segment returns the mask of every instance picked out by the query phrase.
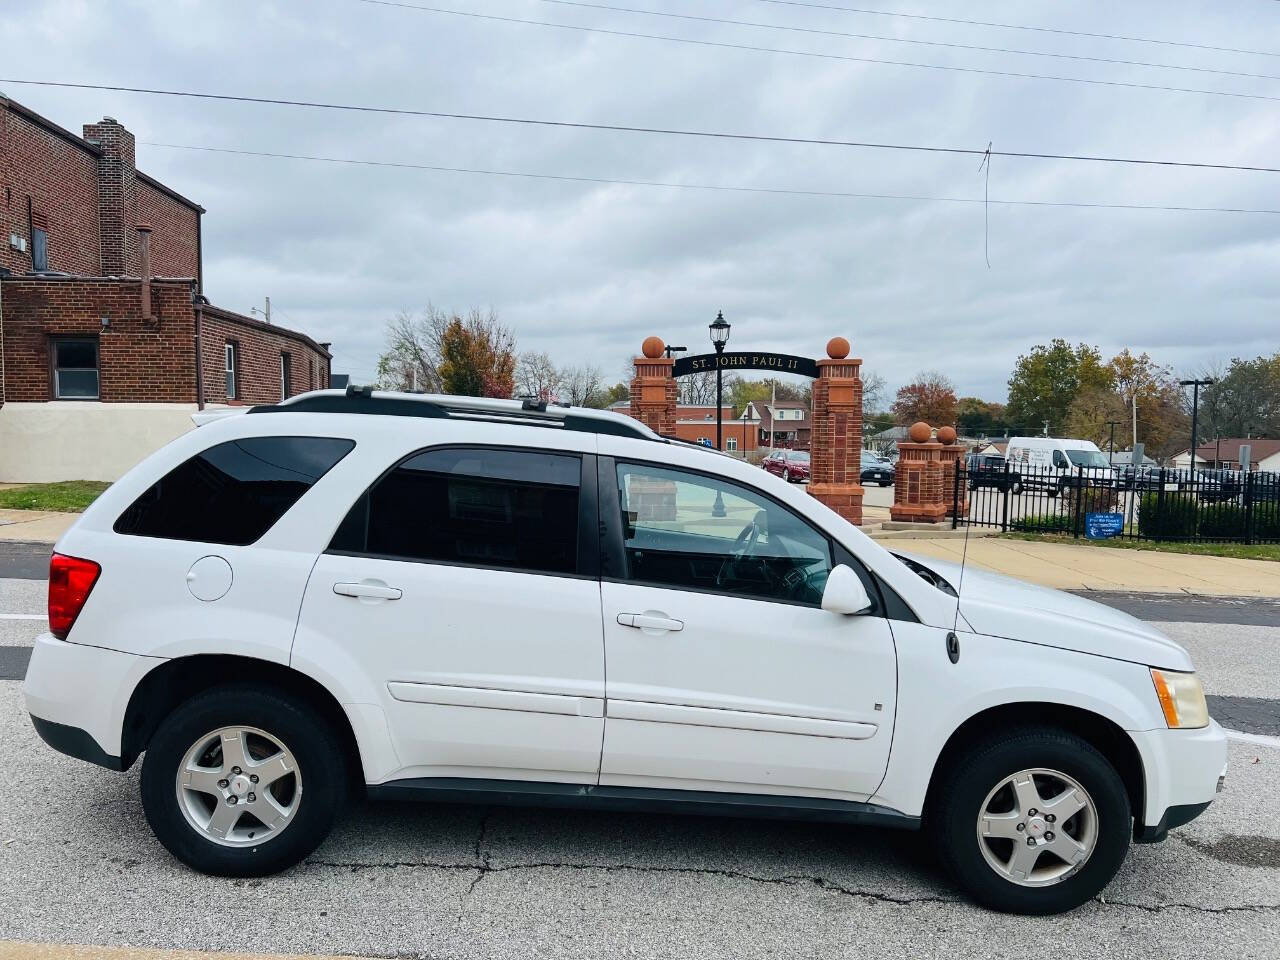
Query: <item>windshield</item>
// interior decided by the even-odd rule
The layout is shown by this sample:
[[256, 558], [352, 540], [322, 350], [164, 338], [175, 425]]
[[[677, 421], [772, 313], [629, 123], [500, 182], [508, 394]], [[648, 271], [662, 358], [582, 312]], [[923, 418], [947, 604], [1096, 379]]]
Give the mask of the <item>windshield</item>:
[[1067, 455], [1072, 465], [1079, 467], [1096, 468], [1109, 466], [1107, 459], [1099, 451], [1079, 450], [1068, 450]]
[[794, 461], [807, 462], [810, 460], [810, 456], [808, 452], [794, 451], [786, 454], [786, 458]]

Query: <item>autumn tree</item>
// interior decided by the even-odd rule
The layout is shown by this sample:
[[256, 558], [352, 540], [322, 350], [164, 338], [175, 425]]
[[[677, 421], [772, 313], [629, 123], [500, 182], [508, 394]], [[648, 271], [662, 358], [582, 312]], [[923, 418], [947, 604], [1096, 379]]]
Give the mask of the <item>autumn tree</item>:
[[[1199, 378], [1209, 377], [1216, 380], [1214, 384], [1201, 388], [1199, 418], [1202, 436], [1241, 437], [1280, 436], [1280, 351], [1273, 356], [1250, 359], [1234, 358], [1228, 365], [1200, 372]], [[1189, 415], [1192, 395], [1190, 391], [1185, 394], [1184, 407]]]
[[560, 371], [548, 353], [531, 351], [522, 354], [516, 364], [515, 373], [516, 392], [519, 397], [544, 401], [553, 401], [559, 398], [562, 376]]
[[925, 371], [917, 375], [915, 380], [899, 389], [891, 409], [899, 424], [906, 425], [921, 420], [935, 426], [955, 425], [957, 400], [953, 382], [939, 371]]
[[481, 397], [511, 397], [515, 389], [514, 377], [516, 361], [514, 334], [501, 323], [494, 312], [482, 313], [473, 309], [465, 318], [455, 315], [449, 321], [441, 335], [439, 373], [442, 391], [447, 394]]

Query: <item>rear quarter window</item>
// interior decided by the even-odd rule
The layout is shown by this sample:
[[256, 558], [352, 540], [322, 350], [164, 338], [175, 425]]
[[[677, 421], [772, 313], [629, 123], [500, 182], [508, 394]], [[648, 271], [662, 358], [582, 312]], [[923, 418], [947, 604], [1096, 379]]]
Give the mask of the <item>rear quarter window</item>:
[[350, 439], [310, 437], [251, 437], [220, 443], [185, 461], [151, 486], [118, 518], [113, 528], [118, 534], [230, 545], [248, 545], [260, 539], [317, 481], [356, 446]]

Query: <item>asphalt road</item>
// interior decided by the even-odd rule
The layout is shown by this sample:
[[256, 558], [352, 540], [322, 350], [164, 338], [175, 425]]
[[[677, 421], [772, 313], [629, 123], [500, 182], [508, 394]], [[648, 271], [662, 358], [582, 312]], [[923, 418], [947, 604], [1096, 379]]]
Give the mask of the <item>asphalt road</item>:
[[[1014, 956], [1276, 958], [1280, 953], [1280, 750], [1265, 739], [1232, 743], [1226, 790], [1206, 814], [1159, 845], [1136, 847], [1102, 898], [1066, 916], [1041, 920], [990, 914], [969, 904], [940, 871], [918, 835], [823, 825], [441, 805], [360, 804], [313, 857], [284, 875], [247, 882], [197, 876], [171, 859], [150, 834], [137, 803], [137, 770], [115, 774], [56, 754], [38, 741], [23, 710], [19, 682], [2, 680], [0, 696], [0, 939], [271, 952], [349, 953], [388, 957], [867, 957], [954, 958]], [[1192, 649], [1218, 717], [1244, 733], [1274, 733], [1280, 694], [1280, 624], [1240, 622], [1237, 603], [1204, 603], [1193, 620], [1161, 620], [1190, 608], [1117, 597]], [[42, 622], [43, 576], [14, 577], [33, 560], [0, 558], [0, 614], [31, 618], [0, 620], [0, 674], [15, 677]]]

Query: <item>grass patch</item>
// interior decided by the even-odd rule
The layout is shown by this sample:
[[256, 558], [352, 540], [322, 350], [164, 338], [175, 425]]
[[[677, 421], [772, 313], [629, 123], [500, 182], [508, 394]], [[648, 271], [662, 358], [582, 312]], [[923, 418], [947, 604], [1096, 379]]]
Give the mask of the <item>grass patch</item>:
[[1280, 544], [1258, 544], [1148, 541], [1119, 538], [1100, 540], [1076, 539], [1070, 536], [1013, 532], [997, 535], [1004, 539], [1084, 545], [1121, 549], [1260, 560], [1280, 562]]
[[87, 508], [110, 484], [96, 481], [66, 481], [57, 483], [34, 484], [0, 490], [0, 508], [11, 509], [78, 513]]

